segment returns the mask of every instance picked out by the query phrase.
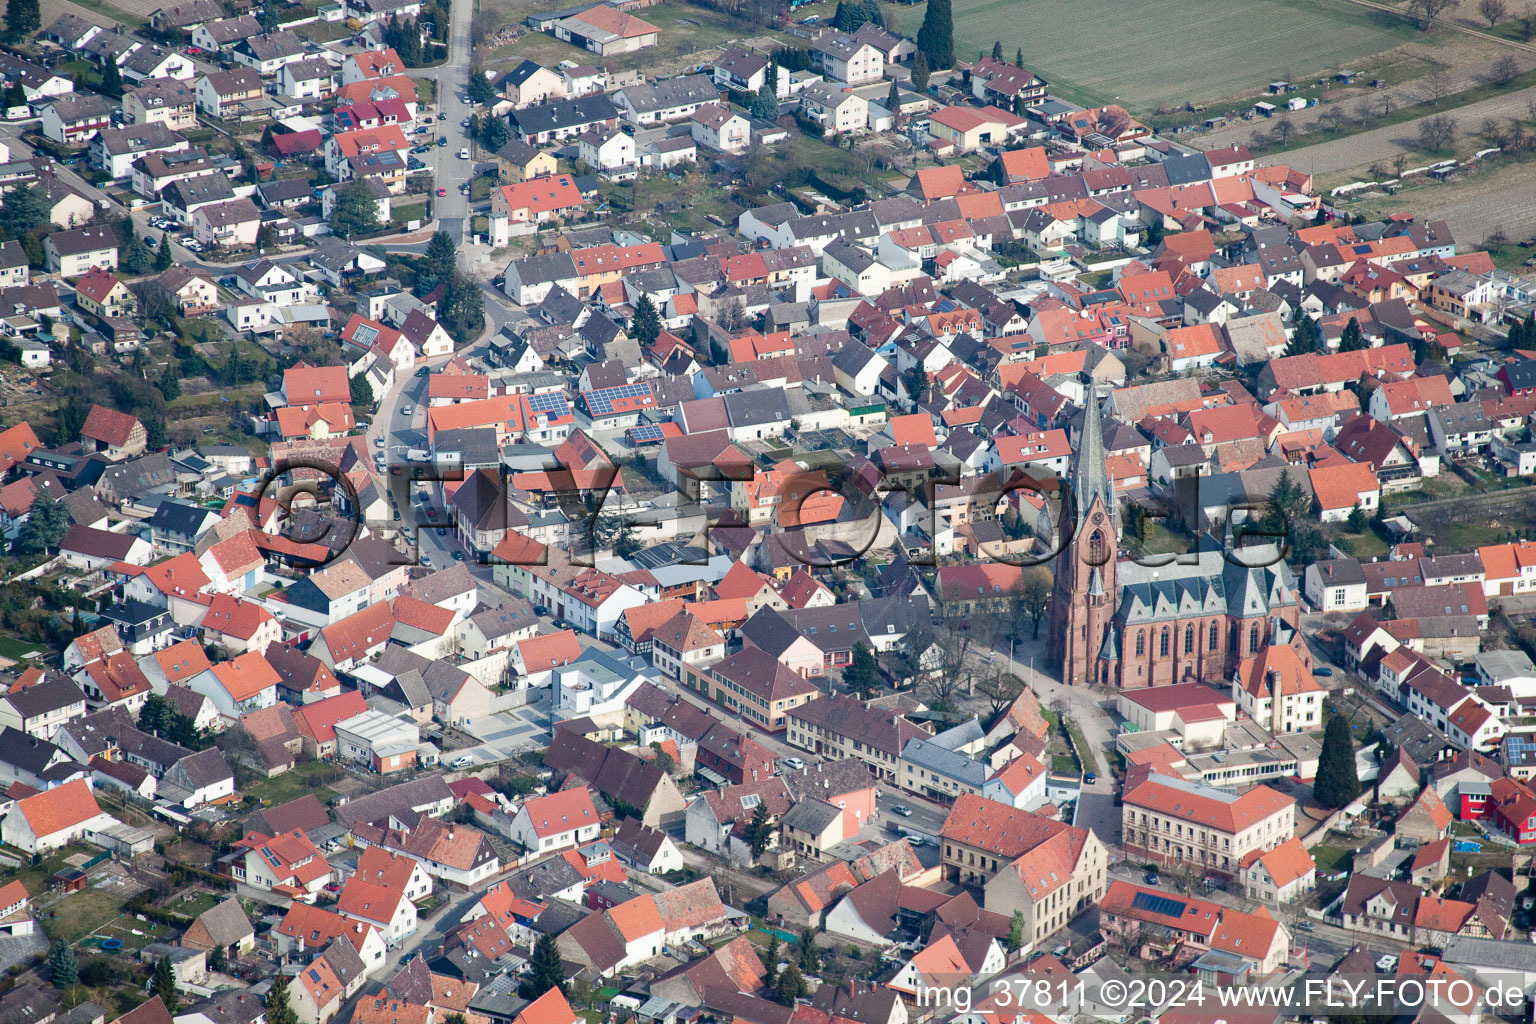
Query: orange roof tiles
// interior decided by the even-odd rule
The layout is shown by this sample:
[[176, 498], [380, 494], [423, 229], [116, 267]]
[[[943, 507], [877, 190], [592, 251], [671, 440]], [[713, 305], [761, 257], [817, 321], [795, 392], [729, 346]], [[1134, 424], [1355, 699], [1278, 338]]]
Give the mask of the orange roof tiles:
[[73, 828], [102, 814], [89, 783], [83, 779], [75, 779], [63, 785], [17, 801], [14, 809], [21, 813], [35, 838], [42, 839]]

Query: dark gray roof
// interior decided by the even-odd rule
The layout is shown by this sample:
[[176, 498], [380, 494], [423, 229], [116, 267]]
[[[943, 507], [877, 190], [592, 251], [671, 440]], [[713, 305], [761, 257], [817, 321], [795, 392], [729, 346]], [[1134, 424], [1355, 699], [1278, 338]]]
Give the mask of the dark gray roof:
[[722, 396], [729, 421], [734, 428], [790, 420], [790, 415], [786, 395], [782, 389], [773, 388], [731, 393]]
[[599, 94], [555, 103], [537, 105], [513, 111], [509, 118], [514, 131], [526, 136], [547, 132], [574, 128], [586, 124], [617, 119], [620, 114], [608, 96]]
[[3, 698], [25, 718], [39, 717], [49, 712], [84, 702], [85, 696], [80, 687], [68, 676], [49, 672], [42, 681], [25, 689], [7, 694]]

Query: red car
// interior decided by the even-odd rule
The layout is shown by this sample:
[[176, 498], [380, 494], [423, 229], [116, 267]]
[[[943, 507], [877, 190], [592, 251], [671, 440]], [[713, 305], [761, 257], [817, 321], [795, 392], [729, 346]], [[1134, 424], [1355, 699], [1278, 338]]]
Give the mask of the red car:
[[437, 519], [437, 511], [434, 506], [427, 509], [427, 514], [429, 519]]
[[437, 188], [437, 197], [445, 197], [447, 194], [446, 188]]

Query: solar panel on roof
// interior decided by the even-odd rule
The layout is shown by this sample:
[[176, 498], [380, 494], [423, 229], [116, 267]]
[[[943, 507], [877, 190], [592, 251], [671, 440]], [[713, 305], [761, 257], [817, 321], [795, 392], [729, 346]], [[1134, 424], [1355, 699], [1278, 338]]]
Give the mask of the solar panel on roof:
[[552, 392], [532, 395], [528, 401], [530, 412], [537, 414], [549, 414], [559, 416], [569, 413], [569, 407], [564, 394], [557, 392]]
[[634, 441], [658, 441], [663, 439], [664, 433], [659, 425], [651, 424], [643, 424], [630, 428], [629, 432]]
[[596, 390], [586, 393], [587, 402], [594, 415], [608, 415], [613, 413], [615, 403], [624, 399], [636, 399], [649, 396], [651, 392], [650, 385], [643, 383], [634, 383]]
[[1182, 917], [1185, 912], [1187, 905], [1183, 902], [1159, 895], [1145, 892], [1137, 892], [1133, 899], [1133, 906], [1153, 913], [1175, 918]]

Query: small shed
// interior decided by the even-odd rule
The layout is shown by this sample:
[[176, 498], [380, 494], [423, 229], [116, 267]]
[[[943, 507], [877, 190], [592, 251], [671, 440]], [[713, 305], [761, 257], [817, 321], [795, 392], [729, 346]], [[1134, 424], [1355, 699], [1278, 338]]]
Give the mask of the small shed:
[[1267, 102], [1260, 101], [1255, 103], [1253, 107], [1255, 113], [1265, 117], [1269, 117], [1273, 116], [1277, 109], [1275, 105]]
[[65, 867], [53, 875], [50, 881], [50, 888], [55, 892], [64, 894], [81, 891], [86, 887], [88, 879], [85, 872], [75, 867]]
[[1272, 95], [1282, 95], [1291, 91], [1292, 87], [1290, 83], [1285, 81], [1274, 81], [1268, 84], [1268, 93]]

